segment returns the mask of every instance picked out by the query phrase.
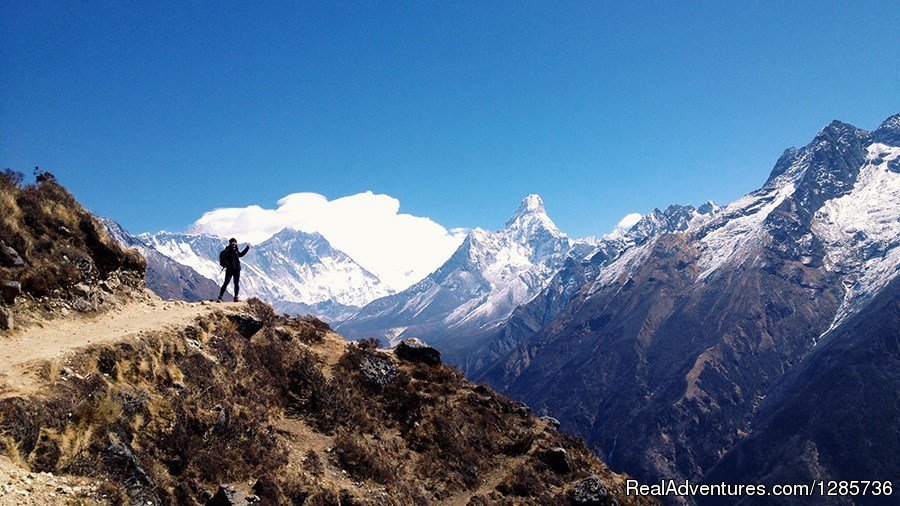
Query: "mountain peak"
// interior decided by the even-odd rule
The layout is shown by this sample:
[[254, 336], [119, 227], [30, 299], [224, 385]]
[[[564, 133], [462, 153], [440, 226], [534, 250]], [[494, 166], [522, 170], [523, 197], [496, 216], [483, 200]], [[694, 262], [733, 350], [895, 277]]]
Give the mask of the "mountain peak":
[[524, 198], [517, 210], [506, 223], [505, 230], [515, 232], [515, 235], [526, 239], [538, 235], [543, 235], [545, 232], [554, 237], [561, 237], [564, 235], [556, 226], [545, 211], [543, 200], [536, 194], [530, 194]]
[[874, 133], [874, 141], [895, 146], [900, 145], [900, 112], [886, 119], [878, 128]]
[[[777, 161], [764, 187], [770, 189], [779, 183], [779, 177], [786, 175], [794, 179], [801, 177], [811, 181], [822, 180], [815, 184], [819, 185], [832, 180], [832, 176], [821, 176], [834, 171], [838, 167], [847, 167], [848, 163], [839, 164], [834, 161], [836, 157], [850, 156], [849, 153], [859, 154], [865, 145], [873, 140], [873, 133], [856, 127], [838, 120], [833, 120], [819, 131], [812, 141], [801, 149], [791, 148], [787, 149]], [[848, 177], [843, 177], [843, 184], [849, 184]], [[854, 165], [856, 161], [850, 161], [848, 165]]]
[[823, 141], [828, 141], [832, 143], [849, 143], [853, 138], [866, 137], [869, 133], [852, 125], [835, 119], [825, 127], [821, 129], [814, 139], [813, 144], [819, 143]]
[[506, 221], [506, 228], [515, 227], [524, 221], [532, 221], [536, 219], [552, 223], [546, 213], [543, 200], [536, 194], [529, 194], [523, 199], [515, 213]]
[[544, 202], [538, 194], [530, 194], [525, 197], [520, 205], [520, 209], [525, 208], [532, 210], [536, 210], [538, 209], [543, 210], [544, 206]]
[[887, 128], [894, 129], [900, 129], [900, 113], [898, 113], [893, 115], [888, 118], [879, 126], [879, 130]]
[[708, 200], [697, 208], [697, 212], [704, 215], [713, 214], [718, 211], [722, 207], [712, 200]]
[[310, 241], [322, 241], [327, 242], [321, 234], [317, 231], [309, 232], [290, 227], [285, 227], [264, 242], [266, 242], [272, 239], [277, 238], [281, 240], [286, 240], [294, 238], [299, 238]]
[[538, 214], [546, 214], [546, 211], [544, 207], [544, 203], [540, 196], [536, 194], [529, 194], [523, 199], [514, 215], [507, 221], [507, 225], [511, 224], [519, 218], [523, 216]]

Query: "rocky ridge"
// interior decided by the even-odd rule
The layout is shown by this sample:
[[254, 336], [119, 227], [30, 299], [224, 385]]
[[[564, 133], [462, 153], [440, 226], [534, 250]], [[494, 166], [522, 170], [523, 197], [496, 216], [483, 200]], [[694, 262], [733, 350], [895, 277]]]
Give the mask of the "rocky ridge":
[[[559, 418], [563, 428], [583, 436], [616, 469], [627, 469], [646, 481], [672, 477], [703, 479], [731, 449], [763, 448], [782, 456], [774, 441], [792, 432], [786, 418], [771, 415], [787, 409], [773, 399], [789, 399], [792, 406], [829, 384], [833, 394], [844, 396], [827, 417], [856, 417], [860, 408], [871, 421], [896, 417], [896, 402], [860, 405], [850, 390], [834, 382], [840, 375], [824, 357], [835, 357], [833, 338], [839, 331], [847, 350], [854, 349], [854, 385], [895, 384], [890, 372], [897, 355], [896, 341], [881, 341], [870, 335], [856, 315], [883, 297], [900, 269], [900, 182], [896, 136], [898, 116], [891, 117], [872, 133], [837, 121], [823, 128], [808, 146], [785, 151], [762, 187], [678, 232], [654, 235], [592, 270], [569, 268], [550, 294], [518, 313], [518, 334], [478, 376], [503, 391]], [[815, 436], [801, 432], [795, 436], [818, 443], [809, 459], [766, 458], [782, 475], [841, 478], [864, 466], [888, 464], [896, 475], [896, 462], [867, 459], [864, 443], [849, 452], [844, 444], [823, 444], [843, 433], [839, 423], [825, 427], [803, 421], [816, 410], [793, 410], [790, 425], [817, 427]], [[732, 479], [757, 468], [743, 451], [718, 468]], [[869, 316], [870, 322], [881, 322], [882, 338], [896, 333], [896, 323]], [[829, 381], [812, 380], [813, 362], [823, 368]], [[878, 360], [864, 353], [867, 341], [882, 351]], [[892, 433], [890, 424], [859, 431]], [[792, 393], [779, 390], [791, 378]], [[566, 303], [552, 303], [562, 293]], [[882, 442], [896, 448], [895, 439]]]
[[[489, 231], [478, 228], [471, 230], [456, 252], [434, 273], [402, 292], [375, 300], [336, 327], [350, 338], [375, 337], [395, 343], [406, 337], [422, 337], [452, 356], [461, 345], [479, 341], [509, 317], [514, 309], [537, 294], [570, 257], [581, 259], [597, 248], [593, 241], [573, 240], [560, 231], [549, 217], [539, 196], [528, 195], [500, 231]], [[460, 362], [451, 358], [452, 363]]]

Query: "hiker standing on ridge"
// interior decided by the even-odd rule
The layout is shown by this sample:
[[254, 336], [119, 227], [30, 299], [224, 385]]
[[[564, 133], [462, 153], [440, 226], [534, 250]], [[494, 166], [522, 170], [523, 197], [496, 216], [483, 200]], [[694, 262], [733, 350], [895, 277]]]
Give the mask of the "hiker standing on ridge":
[[239, 285], [241, 266], [240, 257], [244, 256], [250, 249], [249, 243], [242, 251], [238, 251], [238, 243], [235, 238], [231, 238], [228, 245], [224, 250], [220, 252], [219, 258], [220, 264], [225, 270], [225, 279], [224, 283], [221, 287], [217, 302], [222, 302], [222, 298], [231, 279], [234, 278], [234, 302], [239, 302]]

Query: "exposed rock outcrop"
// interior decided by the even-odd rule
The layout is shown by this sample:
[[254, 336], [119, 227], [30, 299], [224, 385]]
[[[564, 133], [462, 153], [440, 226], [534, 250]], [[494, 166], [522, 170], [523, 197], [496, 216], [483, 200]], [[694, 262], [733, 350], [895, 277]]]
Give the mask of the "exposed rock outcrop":
[[6, 244], [4, 241], [0, 240], [0, 266], [11, 268], [21, 268], [25, 266], [24, 261], [16, 250]]
[[232, 485], [224, 484], [219, 486], [216, 492], [211, 499], [207, 502], [207, 506], [247, 506], [258, 503], [259, 499], [254, 495], [246, 493]]
[[564, 474], [571, 471], [571, 465], [567, 451], [563, 448], [559, 447], [554, 447], [539, 454], [538, 458], [556, 472]]
[[363, 377], [371, 384], [379, 388], [384, 388], [393, 380], [397, 377], [399, 371], [393, 364], [389, 358], [376, 355], [368, 355], [362, 359], [359, 369]]
[[598, 475], [593, 475], [580, 481], [573, 486], [570, 497], [573, 504], [580, 505], [603, 506], [613, 506], [619, 503], [610, 493], [602, 479]]
[[409, 361], [420, 362], [430, 365], [437, 365], [441, 363], [441, 355], [439, 351], [418, 338], [409, 338], [399, 343], [395, 349], [395, 353], [400, 359]]

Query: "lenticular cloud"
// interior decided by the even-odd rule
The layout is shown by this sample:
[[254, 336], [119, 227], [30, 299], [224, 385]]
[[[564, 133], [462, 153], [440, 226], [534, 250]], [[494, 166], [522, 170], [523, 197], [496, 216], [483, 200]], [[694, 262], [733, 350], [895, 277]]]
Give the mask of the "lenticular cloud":
[[642, 217], [642, 215], [638, 213], [629, 213], [624, 216], [618, 223], [616, 227], [617, 228], [626, 230], [629, 229], [637, 223]]
[[318, 232], [336, 248], [345, 252], [395, 290], [402, 290], [439, 267], [460, 244], [463, 234], [460, 230], [449, 231], [429, 218], [400, 213], [400, 200], [388, 195], [366, 192], [332, 200], [315, 193], [293, 193], [279, 200], [275, 209], [268, 209], [255, 205], [242, 208], [222, 208], [207, 212], [190, 227], [189, 232], [237, 238], [242, 242], [260, 243], [286, 227], [308, 232]]

